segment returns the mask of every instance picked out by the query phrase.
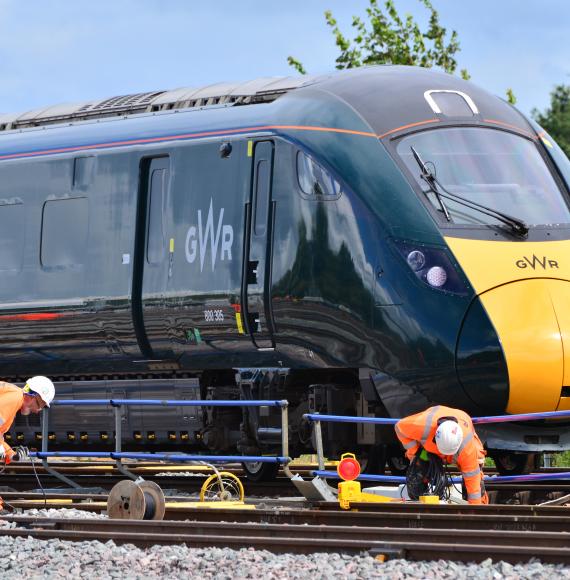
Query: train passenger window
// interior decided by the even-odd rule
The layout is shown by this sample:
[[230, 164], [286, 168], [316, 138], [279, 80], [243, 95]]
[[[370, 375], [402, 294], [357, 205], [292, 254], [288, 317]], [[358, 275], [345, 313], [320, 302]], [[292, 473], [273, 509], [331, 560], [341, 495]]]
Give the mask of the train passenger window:
[[147, 254], [147, 262], [150, 264], [157, 264], [161, 262], [165, 254], [165, 240], [163, 223], [165, 196], [168, 174], [166, 168], [161, 168], [152, 170], [150, 181], [148, 219]]
[[73, 189], [83, 189], [88, 187], [92, 181], [95, 164], [95, 157], [90, 156], [88, 157], [79, 157], [74, 159], [73, 176]]
[[305, 195], [314, 196], [320, 199], [337, 198], [341, 193], [341, 187], [338, 181], [333, 178], [331, 174], [309, 156], [300, 150], [297, 154], [297, 172], [298, 182], [301, 189]]
[[88, 198], [69, 198], [45, 201], [43, 209], [40, 256], [42, 267], [62, 267], [81, 264], [85, 261], [87, 246], [88, 222]]
[[25, 218], [24, 205], [21, 200], [0, 200], [0, 271], [20, 271], [22, 268], [23, 258], [25, 223]]
[[267, 215], [270, 191], [270, 168], [268, 159], [261, 159], [257, 164], [255, 200], [255, 207], [254, 230], [255, 235], [260, 236], [265, 234], [267, 219]]

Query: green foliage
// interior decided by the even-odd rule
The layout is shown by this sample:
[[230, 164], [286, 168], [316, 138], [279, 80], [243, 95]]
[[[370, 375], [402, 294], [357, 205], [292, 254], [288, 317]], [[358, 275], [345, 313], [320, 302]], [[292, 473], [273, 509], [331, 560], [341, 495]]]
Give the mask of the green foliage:
[[[358, 16], [353, 17], [354, 38], [351, 40], [342, 33], [335, 18], [330, 10], [325, 11], [326, 22], [332, 30], [340, 54], [336, 60], [336, 69], [346, 69], [369, 65], [385, 64], [422, 66], [427, 68], [438, 67], [449, 73], [455, 73], [457, 66], [456, 54], [460, 51], [457, 31], [452, 30], [449, 38], [446, 28], [441, 25], [438, 14], [430, 0], [418, 0], [429, 12], [429, 22], [427, 30], [423, 31], [410, 13], [402, 17], [397, 11], [394, 0], [384, 0], [384, 7], [378, 6], [378, 0], [369, 0], [370, 5], [366, 10], [368, 23]], [[302, 63], [292, 56], [288, 56], [288, 64], [301, 74], [308, 73]], [[507, 102], [516, 104], [516, 98], [511, 88], [506, 91]], [[466, 69], [460, 69], [460, 76], [465, 80], [470, 80], [471, 76]]]
[[559, 453], [553, 454], [553, 460], [552, 464], [556, 467], [570, 467], [570, 451], [566, 451]]
[[307, 74], [306, 70], [300, 61], [291, 56], [289, 56], [287, 60], [289, 65], [296, 69], [299, 74], [303, 75]]
[[[378, 0], [369, 0], [370, 5], [366, 10], [368, 23], [354, 15], [352, 25], [355, 30], [355, 36], [351, 41], [340, 30], [336, 20], [330, 10], [325, 11], [326, 22], [331, 28], [340, 53], [336, 60], [336, 69], [354, 68], [365, 65], [386, 64], [398, 64], [428, 67], [439, 67], [452, 74], [457, 68], [456, 54], [460, 49], [457, 32], [453, 30], [448, 39], [447, 30], [440, 23], [438, 14], [429, 0], [418, 0], [429, 11], [429, 23], [427, 30], [423, 31], [410, 13], [402, 17], [397, 11], [394, 0], [385, 0], [383, 8], [378, 5]], [[296, 59], [290, 56], [287, 62], [302, 74], [306, 72], [302, 64]], [[469, 75], [466, 70], [461, 70], [462, 78], [468, 79]]]
[[551, 93], [551, 101], [550, 106], [542, 113], [535, 108], [532, 112], [532, 116], [557, 142], [564, 151], [570, 158], [570, 86], [566, 85], [557, 85]]
[[517, 101], [516, 97], [514, 94], [513, 90], [510, 88], [508, 88], [506, 92], [507, 100], [510, 104], [515, 105]]

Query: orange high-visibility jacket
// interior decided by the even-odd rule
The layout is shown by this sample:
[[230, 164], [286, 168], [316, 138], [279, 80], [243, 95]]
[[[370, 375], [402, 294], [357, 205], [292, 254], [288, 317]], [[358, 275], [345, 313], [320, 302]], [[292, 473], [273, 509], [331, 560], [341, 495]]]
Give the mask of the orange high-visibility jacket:
[[22, 389], [12, 384], [0, 381], [0, 432], [1, 444], [5, 452], [6, 461], [8, 464], [15, 452], [12, 449], [4, 440], [3, 436], [10, 428], [17, 413], [22, 408], [24, 394]]
[[[434, 406], [422, 412], [403, 418], [395, 424], [395, 431], [400, 441], [406, 450], [406, 456], [411, 460], [422, 446], [429, 452], [439, 456], [447, 463], [455, 463], [461, 471], [467, 491], [468, 502], [472, 504], [479, 504], [488, 499], [482, 493], [481, 484], [483, 473], [481, 467], [486, 453], [481, 442], [476, 434], [470, 416], [463, 411], [443, 406]], [[455, 456], [441, 455], [435, 443], [434, 438], [437, 427], [438, 420], [444, 417], [455, 417], [463, 432], [463, 440]]]

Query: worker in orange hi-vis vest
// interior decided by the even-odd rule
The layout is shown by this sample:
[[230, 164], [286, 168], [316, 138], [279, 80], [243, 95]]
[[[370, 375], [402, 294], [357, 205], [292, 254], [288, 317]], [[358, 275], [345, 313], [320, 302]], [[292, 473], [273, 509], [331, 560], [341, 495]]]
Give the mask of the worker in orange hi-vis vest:
[[0, 463], [4, 462], [7, 464], [14, 460], [28, 460], [29, 456], [27, 449], [23, 447], [12, 449], [4, 439], [4, 435], [10, 428], [18, 411], [23, 415], [36, 414], [42, 411], [45, 406], [49, 407], [55, 395], [55, 388], [51, 380], [42, 376], [37, 376], [28, 380], [23, 389], [10, 383], [0, 381]]
[[488, 503], [488, 496], [484, 488], [482, 467], [486, 453], [474, 429], [472, 421], [468, 414], [460, 410], [443, 406], [434, 406], [422, 412], [403, 418], [395, 424], [395, 432], [406, 451], [406, 455], [411, 461], [417, 456], [423, 460], [428, 460], [429, 454], [433, 454], [446, 463], [455, 463], [461, 471], [467, 493], [467, 499], [470, 504]]

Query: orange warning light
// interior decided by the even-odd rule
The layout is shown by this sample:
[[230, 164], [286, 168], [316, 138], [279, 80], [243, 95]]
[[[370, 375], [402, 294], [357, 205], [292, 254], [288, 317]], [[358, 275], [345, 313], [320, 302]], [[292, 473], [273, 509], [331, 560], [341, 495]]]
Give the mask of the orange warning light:
[[361, 471], [359, 462], [356, 459], [355, 455], [351, 453], [345, 453], [341, 455], [341, 459], [337, 467], [337, 472], [340, 478], [346, 481], [350, 481], [355, 480], [359, 476]]

